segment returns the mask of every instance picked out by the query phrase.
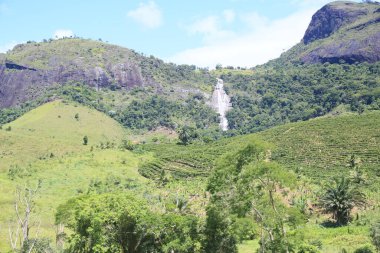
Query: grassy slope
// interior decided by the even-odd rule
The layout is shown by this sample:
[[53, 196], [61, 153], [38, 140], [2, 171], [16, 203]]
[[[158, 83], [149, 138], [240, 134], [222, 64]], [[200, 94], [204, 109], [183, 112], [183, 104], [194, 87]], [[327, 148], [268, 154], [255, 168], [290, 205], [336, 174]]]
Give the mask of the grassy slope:
[[[49, 157], [52, 152], [56, 157], [75, 152], [90, 150], [91, 146], [95, 146], [101, 143], [111, 142], [118, 144], [125, 134], [123, 128], [115, 121], [100, 112], [86, 108], [82, 106], [67, 104], [61, 101], [55, 101], [46, 104], [31, 111], [15, 121], [5, 125], [0, 133], [0, 171], [4, 171], [8, 170], [10, 165], [26, 165], [37, 158], [42, 159]], [[82, 145], [84, 135], [88, 135], [88, 146]], [[77, 113], [79, 117], [78, 120], [74, 117]], [[11, 131], [4, 130], [11, 126]]]
[[[33, 184], [42, 179], [42, 187], [40, 191], [40, 197], [37, 201], [39, 215], [42, 219], [42, 234], [51, 234], [54, 223], [54, 210], [61, 203], [81, 191], [86, 191], [91, 181], [96, 179], [101, 180], [113, 175], [144, 181], [137, 171], [138, 158], [129, 152], [102, 150], [96, 149], [91, 153], [91, 146], [95, 146], [102, 142], [111, 142], [118, 144], [124, 136], [124, 130], [119, 124], [102, 113], [80, 106], [65, 103], [61, 101], [54, 101], [37, 108], [26, 114], [15, 121], [3, 126], [3, 130], [0, 130], [0, 185], [1, 190], [0, 203], [1, 203], [0, 222], [2, 228], [7, 228], [14, 214], [12, 206], [16, 185]], [[8, 168], [17, 165], [27, 172], [12, 180], [7, 176]], [[8, 248], [7, 229], [0, 229], [0, 249]], [[84, 134], [89, 137], [89, 146], [82, 145]], [[78, 120], [74, 119], [77, 112], [79, 116]], [[5, 131], [10, 126], [12, 131]], [[49, 155], [53, 153], [53, 158]]]
[[[115, 63], [121, 61], [125, 61], [132, 57], [133, 53], [128, 49], [98, 41], [79, 39], [62, 39], [41, 43], [30, 43], [17, 45], [13, 50], [7, 53], [7, 59], [16, 63], [39, 69], [48, 69], [52, 67], [51, 64], [55, 67], [61, 65], [59, 64], [66, 65], [73, 61], [79, 66], [84, 67], [94, 67], [98, 66], [103, 67], [108, 63]], [[72, 66], [73, 68], [78, 66]]]
[[[54, 216], [57, 206], [65, 202], [70, 198], [92, 190], [98, 192], [104, 190], [130, 190], [153, 199], [162, 199], [169, 202], [177, 196], [183, 196], [189, 200], [189, 208], [200, 215], [204, 215], [204, 209], [206, 198], [201, 195], [205, 186], [205, 180], [201, 180], [181, 182], [170, 182], [164, 187], [157, 188], [138, 173], [138, 168], [141, 161], [148, 161], [152, 159], [151, 154], [147, 153], [138, 154], [127, 151], [123, 151], [118, 148], [120, 142], [125, 136], [125, 131], [116, 121], [97, 111], [73, 104], [66, 104], [61, 101], [54, 101], [39, 107], [27, 113], [15, 121], [4, 126], [0, 133], [0, 251], [3, 252], [9, 250], [8, 225], [14, 225], [15, 215], [13, 208], [16, 187], [22, 187], [26, 185], [34, 186], [41, 180], [41, 186], [36, 203], [35, 213], [32, 218], [33, 222], [41, 220], [40, 237], [49, 237], [54, 245], [55, 237]], [[9, 168], [16, 163], [22, 171], [13, 178], [8, 175]], [[102, 142], [115, 143], [115, 148], [101, 149], [98, 144]], [[90, 144], [86, 146], [82, 144], [84, 134], [88, 136]], [[158, 208], [174, 208], [171, 206], [166, 206], [159, 202]], [[79, 120], [75, 119], [75, 113], [79, 113]], [[34, 236], [35, 226], [31, 231], [31, 235]], [[10, 125], [12, 131], [5, 131]], [[53, 157], [49, 157], [51, 153], [55, 153]], [[155, 198], [158, 193], [161, 198]]]

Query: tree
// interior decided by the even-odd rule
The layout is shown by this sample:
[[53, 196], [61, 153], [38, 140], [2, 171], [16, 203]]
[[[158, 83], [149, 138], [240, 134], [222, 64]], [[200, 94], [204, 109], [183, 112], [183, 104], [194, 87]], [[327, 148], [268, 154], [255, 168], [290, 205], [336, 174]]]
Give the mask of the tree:
[[370, 236], [372, 240], [373, 245], [376, 247], [377, 252], [380, 252], [380, 221], [377, 221], [376, 223], [371, 226], [370, 232]]
[[31, 253], [36, 244], [39, 241], [37, 237], [39, 233], [40, 222], [38, 222], [34, 240], [30, 238], [30, 231], [32, 226], [37, 224], [31, 223], [31, 217], [34, 211], [35, 205], [35, 199], [37, 195], [38, 190], [40, 187], [40, 181], [34, 189], [28, 186], [22, 187], [17, 187], [16, 192], [16, 196], [14, 204], [15, 212], [17, 220], [17, 224], [13, 230], [9, 226], [9, 236], [11, 247], [14, 251], [20, 250], [23, 252]]
[[200, 233], [198, 229], [198, 218], [191, 215], [160, 213], [151, 211], [146, 201], [137, 197], [131, 193], [124, 192], [120, 193], [108, 193], [104, 194], [88, 195], [72, 199], [59, 207], [56, 216], [56, 224], [66, 224], [73, 232], [69, 238], [70, 246], [69, 244], [68, 252], [115, 252], [130, 253], [153, 252], [169, 252], [188, 253], [199, 252], [200, 246]]
[[206, 241], [205, 239], [204, 249], [206, 253], [212, 253], [216, 252], [221, 253], [237, 253], [237, 241], [235, 237], [232, 232], [233, 221], [225, 207], [219, 203], [215, 203], [208, 206], [207, 211], [207, 217], [206, 222], [205, 233]]
[[198, 135], [196, 131], [193, 127], [185, 126], [178, 131], [179, 136], [179, 140], [180, 140], [182, 144], [187, 145], [191, 143], [192, 141], [198, 137]]
[[324, 195], [320, 198], [320, 202], [326, 211], [332, 213], [333, 217], [339, 225], [346, 225], [350, 218], [350, 214], [352, 209], [356, 206], [361, 206], [365, 204], [365, 196], [362, 192], [355, 188], [351, 185], [351, 181], [343, 177], [339, 179], [335, 179], [333, 183], [329, 184], [326, 189]]

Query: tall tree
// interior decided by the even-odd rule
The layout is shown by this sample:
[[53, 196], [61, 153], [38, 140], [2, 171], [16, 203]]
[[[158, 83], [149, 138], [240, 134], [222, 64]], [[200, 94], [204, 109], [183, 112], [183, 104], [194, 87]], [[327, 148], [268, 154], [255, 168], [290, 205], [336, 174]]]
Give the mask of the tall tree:
[[334, 182], [328, 185], [323, 195], [320, 199], [321, 204], [327, 212], [333, 213], [333, 217], [339, 225], [346, 225], [350, 218], [351, 210], [356, 206], [361, 206], [365, 204], [365, 195], [361, 191], [354, 187], [352, 185], [350, 180], [343, 177], [334, 180]]

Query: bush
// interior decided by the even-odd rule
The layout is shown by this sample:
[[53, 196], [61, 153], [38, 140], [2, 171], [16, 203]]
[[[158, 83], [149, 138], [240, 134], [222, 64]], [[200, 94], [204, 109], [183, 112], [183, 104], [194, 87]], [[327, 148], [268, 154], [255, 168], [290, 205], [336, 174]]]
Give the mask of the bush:
[[355, 250], [354, 253], [373, 253], [374, 251], [372, 250], [372, 246], [368, 245], [364, 245], [366, 246], [363, 246]]
[[88, 143], [88, 138], [89, 137], [85, 136], [83, 138], [83, 145], [87, 145]]
[[376, 247], [377, 251], [380, 251], [380, 221], [377, 221], [376, 223], [371, 226], [370, 232], [370, 236], [372, 240], [373, 245]]
[[132, 143], [133, 142], [127, 139], [123, 139], [121, 144], [120, 147], [122, 149], [133, 151], [135, 149], [135, 145]]

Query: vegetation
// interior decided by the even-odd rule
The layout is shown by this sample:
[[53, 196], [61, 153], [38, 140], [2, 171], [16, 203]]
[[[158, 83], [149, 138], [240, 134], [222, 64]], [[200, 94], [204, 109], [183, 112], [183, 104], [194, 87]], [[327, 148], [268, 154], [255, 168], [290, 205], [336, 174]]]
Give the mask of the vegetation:
[[[379, 199], [380, 181], [380, 63], [303, 64], [298, 61], [306, 49], [301, 44], [275, 61], [250, 69], [217, 66], [215, 71], [184, 65], [168, 64], [152, 56], [147, 57], [134, 51], [96, 41], [74, 38], [21, 44], [0, 58], [49, 73], [61, 64], [65, 75], [75, 68], [87, 70], [100, 68], [110, 76], [109, 67], [125, 63], [147, 83], [123, 87], [116, 82], [102, 86], [97, 82], [69, 81], [29, 90], [33, 100], [12, 108], [0, 110], [0, 248], [1, 252], [120, 252], [127, 253], [150, 252], [208, 253], [369, 252], [380, 251]], [[234, 108], [227, 113], [230, 130], [222, 133], [218, 125], [218, 115], [209, 107], [207, 95], [211, 93], [216, 77], [223, 79]], [[72, 59], [78, 59], [78, 66], [72, 64]]]
[[343, 177], [341, 179], [336, 179], [334, 184], [330, 184], [327, 188], [325, 193], [321, 198], [321, 203], [327, 212], [333, 212], [333, 217], [339, 225], [345, 225], [349, 222], [352, 209], [356, 206], [363, 206], [365, 203], [365, 198], [364, 194], [357, 189], [353, 188], [350, 181]]
[[112, 194], [92, 195], [70, 200], [65, 204], [60, 206], [57, 211], [56, 222], [65, 224], [75, 232], [69, 238], [70, 244], [68, 250], [71, 252], [83, 251], [90, 252], [96, 251], [105, 252], [125, 252], [129, 253], [146, 252], [198, 252], [199, 238], [200, 233], [197, 229], [198, 219], [194, 216], [189, 215], [167, 214], [153, 212], [145, 201], [137, 199], [135, 196], [126, 193], [120, 194]]
[[372, 240], [373, 245], [375, 245], [378, 253], [380, 250], [380, 222], [378, 221], [372, 225], [370, 231], [370, 236]]
[[315, 64], [311, 65], [283, 63], [279, 61], [274, 62], [258, 67], [252, 70], [217, 70], [213, 73], [224, 80], [227, 91], [231, 97], [233, 109], [227, 113], [230, 128], [239, 133], [252, 133], [281, 124], [314, 118], [329, 113], [340, 113], [340, 111], [352, 111], [361, 112], [365, 110], [379, 110], [380, 68], [380, 63], [371, 64], [363, 63], [350, 65], [346, 64]]

